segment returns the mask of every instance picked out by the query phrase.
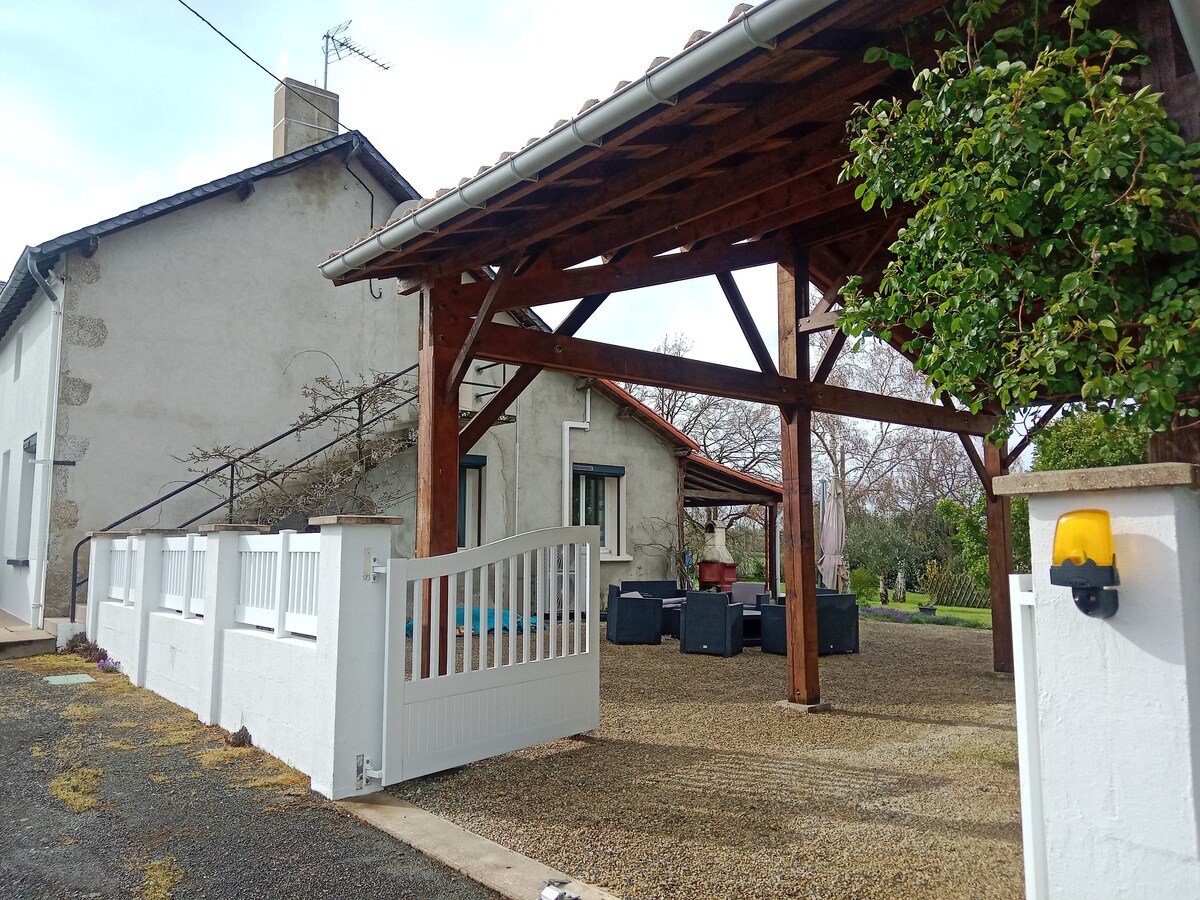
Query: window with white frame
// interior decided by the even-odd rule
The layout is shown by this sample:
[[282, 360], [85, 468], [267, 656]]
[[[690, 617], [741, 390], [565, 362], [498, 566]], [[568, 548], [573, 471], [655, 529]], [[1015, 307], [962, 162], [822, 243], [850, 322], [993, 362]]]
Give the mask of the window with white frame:
[[574, 525], [595, 525], [600, 527], [600, 549], [602, 554], [610, 556], [621, 556], [625, 550], [623, 496], [625, 468], [618, 466], [576, 463], [573, 467], [572, 520]]
[[461, 458], [459, 465], [458, 492], [458, 532], [457, 544], [460, 549], [475, 547], [484, 543], [483, 514], [483, 491], [486, 456], [467, 454]]

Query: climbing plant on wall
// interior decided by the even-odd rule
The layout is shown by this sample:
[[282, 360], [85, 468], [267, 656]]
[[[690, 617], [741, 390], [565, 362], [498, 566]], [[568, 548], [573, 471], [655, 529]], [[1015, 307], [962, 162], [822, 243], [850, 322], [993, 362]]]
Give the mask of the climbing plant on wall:
[[[1156, 431], [1200, 421], [1200, 271], [1196, 145], [1187, 146], [1149, 85], [1133, 91], [1129, 83], [1146, 61], [1130, 36], [1091, 24], [1100, 0], [1081, 0], [1066, 8], [1054, 29], [1041, 28], [1046, 4], [1036, 4], [1015, 25], [986, 32], [1004, 5], [1000, 0], [979, 0], [945, 13], [936, 64], [915, 73], [914, 96], [859, 107], [849, 125], [851, 154], [841, 177], [855, 181], [862, 206], [909, 217], [892, 248], [894, 255], [875, 291], [866, 291], [857, 277], [843, 288], [845, 329], [901, 339], [935, 387], [978, 409], [993, 400], [1005, 411], [994, 436], [1006, 435], [1020, 409], [1050, 397], [1079, 396], [1087, 407]], [[899, 67], [913, 65], [903, 54], [879, 47], [867, 55]]]

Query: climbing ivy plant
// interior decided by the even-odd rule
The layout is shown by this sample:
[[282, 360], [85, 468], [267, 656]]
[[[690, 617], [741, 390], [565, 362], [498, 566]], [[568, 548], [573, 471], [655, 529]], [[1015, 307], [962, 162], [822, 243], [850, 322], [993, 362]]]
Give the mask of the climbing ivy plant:
[[[993, 400], [1005, 411], [994, 437], [1006, 435], [1020, 409], [1050, 397], [1080, 395], [1086, 407], [1155, 431], [1196, 420], [1200, 398], [1200, 260], [1197, 256], [1200, 192], [1194, 180], [1199, 146], [1186, 144], [1149, 85], [1131, 92], [1128, 78], [1147, 62], [1130, 36], [1090, 25], [1098, 0], [1080, 0], [1065, 9], [1062, 28], [1039, 29], [1046, 4], [1035, 4], [1018, 24], [984, 35], [1002, 0], [979, 0], [945, 11], [948, 26], [937, 33], [937, 64], [915, 73], [914, 97], [859, 106], [849, 124], [851, 153], [841, 177], [855, 181], [862, 206], [908, 216], [877, 289], [867, 292], [857, 277], [842, 290], [847, 331], [901, 337], [936, 390], [958, 397], [976, 411]], [[879, 47], [866, 55], [901, 68], [912, 64], [904, 55]]]

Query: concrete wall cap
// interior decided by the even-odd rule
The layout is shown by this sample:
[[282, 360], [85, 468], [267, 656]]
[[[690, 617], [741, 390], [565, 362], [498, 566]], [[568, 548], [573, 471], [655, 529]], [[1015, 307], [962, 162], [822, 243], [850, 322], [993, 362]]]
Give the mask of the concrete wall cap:
[[135, 532], [129, 531], [114, 530], [110, 531], [92, 531], [87, 533], [88, 538], [104, 537], [113, 538], [123, 538], [131, 535]]
[[1200, 489], [1200, 466], [1187, 463], [1170, 462], [1114, 467], [1025, 473], [996, 477], [993, 482], [993, 493], [1003, 496], [1012, 496], [1072, 492], [1120, 490], [1160, 487], [1184, 487]]
[[270, 533], [271, 527], [267, 525], [230, 523], [212, 523], [199, 526], [199, 533], [243, 532], [256, 533]]
[[351, 525], [383, 525], [394, 526], [403, 524], [403, 517], [391, 516], [356, 515], [333, 515], [309, 518], [308, 524], [312, 526]]
[[182, 536], [187, 534], [186, 529], [160, 528], [139, 528], [131, 531], [130, 534], [137, 536], [157, 535], [166, 536]]

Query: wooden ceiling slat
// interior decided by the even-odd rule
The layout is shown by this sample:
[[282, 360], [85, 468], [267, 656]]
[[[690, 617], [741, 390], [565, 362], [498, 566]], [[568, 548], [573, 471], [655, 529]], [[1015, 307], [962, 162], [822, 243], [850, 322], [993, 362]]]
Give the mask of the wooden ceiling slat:
[[[638, 209], [607, 225], [597, 225], [553, 247], [548, 255], [559, 266], [566, 267], [620, 248], [645, 242], [649, 254], [663, 252], [706, 235], [675, 240], [674, 235], [696, 233], [687, 226], [698, 220], [712, 219], [728, 209], [734, 217], [751, 212], [760, 219], [764, 209], [774, 211], [782, 206], [791, 206], [814, 194], [823, 194], [836, 187], [840, 163], [830, 163], [826, 141], [841, 140], [842, 128], [825, 127], [815, 135], [812, 144], [804, 143], [785, 156], [760, 156], [723, 178], [719, 187], [704, 181], [660, 203], [643, 203]], [[657, 241], [649, 240], [665, 234], [667, 238]]]
[[[781, 257], [785, 244], [782, 237], [732, 246], [725, 246], [714, 243], [693, 251], [654, 258], [630, 257], [611, 263], [562, 271], [550, 267], [538, 266], [512, 280], [507, 291], [498, 301], [497, 309], [533, 306], [573, 299], [592, 294], [629, 290], [773, 263]], [[446, 290], [446, 296], [461, 314], [471, 314], [482, 302], [489, 288], [486, 283], [454, 285]]]

